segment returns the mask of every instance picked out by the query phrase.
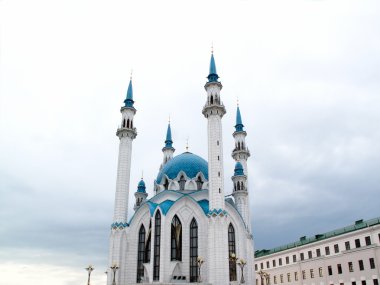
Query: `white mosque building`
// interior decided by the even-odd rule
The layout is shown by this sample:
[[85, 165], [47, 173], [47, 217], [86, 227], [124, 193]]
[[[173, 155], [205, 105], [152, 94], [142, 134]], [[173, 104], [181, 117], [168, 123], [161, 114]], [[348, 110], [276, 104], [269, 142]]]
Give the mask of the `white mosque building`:
[[[148, 198], [144, 181], [140, 181], [134, 195], [136, 200], [133, 217], [127, 217], [130, 192], [130, 179], [132, 144], [137, 135], [134, 123], [135, 110], [131, 80], [128, 89], [127, 96], [121, 109], [121, 126], [116, 133], [120, 140], [117, 175], [114, 216], [111, 228], [109, 254], [109, 266], [117, 266], [118, 270], [108, 270], [107, 285], [114, 284], [114, 278], [117, 285], [123, 285], [140, 283], [151, 284], [179, 284], [199, 282], [216, 285], [240, 284], [243, 277], [246, 284], [255, 284], [254, 248], [250, 218], [247, 161], [250, 154], [245, 142], [246, 135], [239, 108], [237, 107], [235, 130], [232, 135], [235, 141], [235, 147], [232, 152], [232, 157], [236, 162], [235, 169], [231, 171], [233, 189], [225, 189], [223, 160], [222, 118], [226, 111], [221, 99], [222, 84], [219, 82], [214, 57], [212, 53], [208, 80], [205, 85], [206, 101], [201, 112], [207, 121], [208, 151], [208, 161], [188, 151], [174, 157], [174, 150], [169, 122], [163, 153], [163, 161], [154, 183], [154, 196]], [[232, 192], [232, 198], [225, 198]]]

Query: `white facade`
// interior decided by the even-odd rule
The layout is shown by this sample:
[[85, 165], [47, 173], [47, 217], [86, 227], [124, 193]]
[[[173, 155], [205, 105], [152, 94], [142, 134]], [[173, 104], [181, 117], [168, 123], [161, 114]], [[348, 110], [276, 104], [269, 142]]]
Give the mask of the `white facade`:
[[[378, 285], [380, 273], [379, 269], [380, 263], [380, 218], [376, 218], [368, 221], [359, 220], [353, 225], [323, 234], [317, 235], [311, 238], [302, 237], [298, 242], [269, 250], [260, 250], [255, 253], [256, 284], [261, 285], [288, 285], [292, 284], [307, 285]], [[265, 277], [265, 273], [269, 274], [269, 280]]]
[[[132, 141], [137, 134], [132, 122], [136, 111], [133, 106], [132, 85], [130, 84], [125, 105], [122, 109], [122, 126], [117, 133], [120, 139], [119, 159], [115, 203], [115, 216], [111, 228], [109, 255], [109, 267], [115, 264], [119, 267], [115, 275], [116, 285], [123, 285], [140, 283], [151, 284], [180, 284], [201, 282], [205, 284], [220, 285], [239, 284], [242, 272], [237, 263], [243, 260], [247, 263], [243, 271], [246, 284], [254, 284], [254, 253], [253, 240], [250, 229], [249, 219], [247, 176], [244, 172], [247, 168], [246, 159], [240, 160], [244, 165], [244, 169], [237, 164], [235, 172], [231, 169], [234, 181], [239, 181], [239, 189], [224, 189], [224, 179], [222, 128], [222, 118], [226, 111], [220, 99], [221, 84], [218, 80], [214, 58], [212, 54], [208, 81], [205, 86], [207, 97], [206, 103], [202, 111], [207, 120], [208, 154], [208, 162], [189, 151], [173, 157], [174, 151], [170, 125], [168, 127], [163, 154], [163, 162], [154, 184], [154, 197], [148, 198], [145, 189], [145, 182], [141, 180], [135, 193], [136, 202], [134, 215], [127, 219], [128, 196], [133, 194], [129, 190], [129, 179], [131, 164]], [[224, 198], [228, 192], [235, 192], [234, 196], [239, 197], [239, 205], [231, 198]], [[114, 277], [112, 270], [108, 270], [107, 284], [111, 285]], [[201, 258], [205, 263], [199, 268], [198, 262]], [[240, 182], [246, 186], [240, 188]]]

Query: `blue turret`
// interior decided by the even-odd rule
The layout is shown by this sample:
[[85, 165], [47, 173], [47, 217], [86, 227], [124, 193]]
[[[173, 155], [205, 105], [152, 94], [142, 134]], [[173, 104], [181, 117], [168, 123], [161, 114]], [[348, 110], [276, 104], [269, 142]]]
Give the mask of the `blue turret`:
[[146, 188], [145, 183], [142, 178], [138, 184], [137, 192], [142, 193], [146, 193]]
[[138, 184], [137, 190], [134, 195], [135, 195], [136, 203], [135, 201], [134, 209], [135, 211], [145, 202], [148, 195], [146, 192], [146, 188], [145, 183], [143, 180], [143, 178], [142, 177], [140, 181]]
[[215, 60], [213, 54], [213, 52], [211, 56], [210, 65], [209, 74], [207, 78], [208, 78], [209, 82], [217, 82], [219, 77], [216, 70]]
[[239, 162], [238, 161], [235, 165], [234, 174], [234, 176], [240, 176], [244, 175], [244, 170], [242, 164]]
[[134, 105], [133, 96], [132, 79], [131, 77], [129, 84], [127, 92], [127, 96], [125, 100], [124, 99], [125, 107], [127, 107], [134, 108], [133, 103]]
[[172, 140], [171, 129], [170, 122], [168, 125], [166, 137], [165, 144], [165, 148], [172, 148], [173, 141]]
[[236, 121], [235, 130], [237, 131], [235, 132], [244, 131], [243, 126], [244, 128], [244, 126], [242, 122], [239, 106], [237, 106]]

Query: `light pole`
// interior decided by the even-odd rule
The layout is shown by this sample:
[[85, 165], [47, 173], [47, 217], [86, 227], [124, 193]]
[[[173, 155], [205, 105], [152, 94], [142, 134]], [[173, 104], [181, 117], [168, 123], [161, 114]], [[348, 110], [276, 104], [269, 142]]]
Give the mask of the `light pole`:
[[88, 272], [88, 280], [87, 285], [90, 285], [90, 279], [91, 273], [94, 269], [94, 268], [91, 264], [86, 268], [85, 268]]
[[237, 263], [239, 266], [241, 270], [241, 279], [240, 284], [244, 284], [245, 282], [244, 275], [243, 271], [244, 273], [244, 267], [245, 267], [247, 263], [244, 259], [240, 259]]
[[115, 262], [110, 268], [111, 270], [112, 268], [113, 274], [113, 278], [112, 285], [116, 285], [115, 278], [116, 272], [119, 268]]
[[204, 262], [203, 258], [199, 256], [197, 259], [198, 271], [198, 283], [202, 282], [201, 277], [201, 267]]

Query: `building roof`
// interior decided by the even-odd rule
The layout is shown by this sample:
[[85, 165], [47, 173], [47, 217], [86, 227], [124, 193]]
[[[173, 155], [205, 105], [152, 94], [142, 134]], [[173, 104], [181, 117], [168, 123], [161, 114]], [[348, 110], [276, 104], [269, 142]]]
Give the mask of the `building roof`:
[[299, 241], [294, 242], [277, 247], [270, 249], [264, 249], [255, 251], [255, 257], [261, 257], [265, 256], [279, 252], [309, 244], [330, 238], [338, 236], [344, 234], [356, 231], [364, 228], [369, 227], [380, 224], [380, 217], [374, 218], [366, 221], [360, 220], [356, 221], [353, 225], [351, 225], [331, 231], [321, 234], [317, 234], [311, 237], [301, 237]]
[[138, 187], [137, 192], [144, 193], [146, 193], [146, 189], [145, 182], [143, 180], [142, 178], [138, 184]]
[[171, 127], [169, 122], [167, 129], [167, 131], [165, 143], [165, 148], [172, 148], [173, 141], [172, 140]]
[[237, 106], [236, 117], [236, 123], [235, 128], [236, 132], [243, 131], [244, 131], [243, 127], [245, 126], [243, 125], [241, 115], [239, 106]]
[[134, 101], [133, 100], [133, 92], [132, 83], [132, 79], [130, 79], [129, 85], [128, 87], [126, 99], [124, 100], [125, 106], [125, 107], [129, 107], [133, 108]]
[[170, 179], [175, 179], [182, 170], [186, 174], [188, 178], [194, 178], [200, 171], [204, 176], [207, 181], [208, 179], [208, 165], [207, 161], [202, 158], [201, 157], [189, 152], [185, 152], [173, 158], [166, 163], [160, 171], [156, 179], [157, 184], [161, 182], [165, 175]]
[[244, 172], [242, 164], [240, 162], [236, 162], [234, 170], [234, 176], [240, 176], [244, 175]]

